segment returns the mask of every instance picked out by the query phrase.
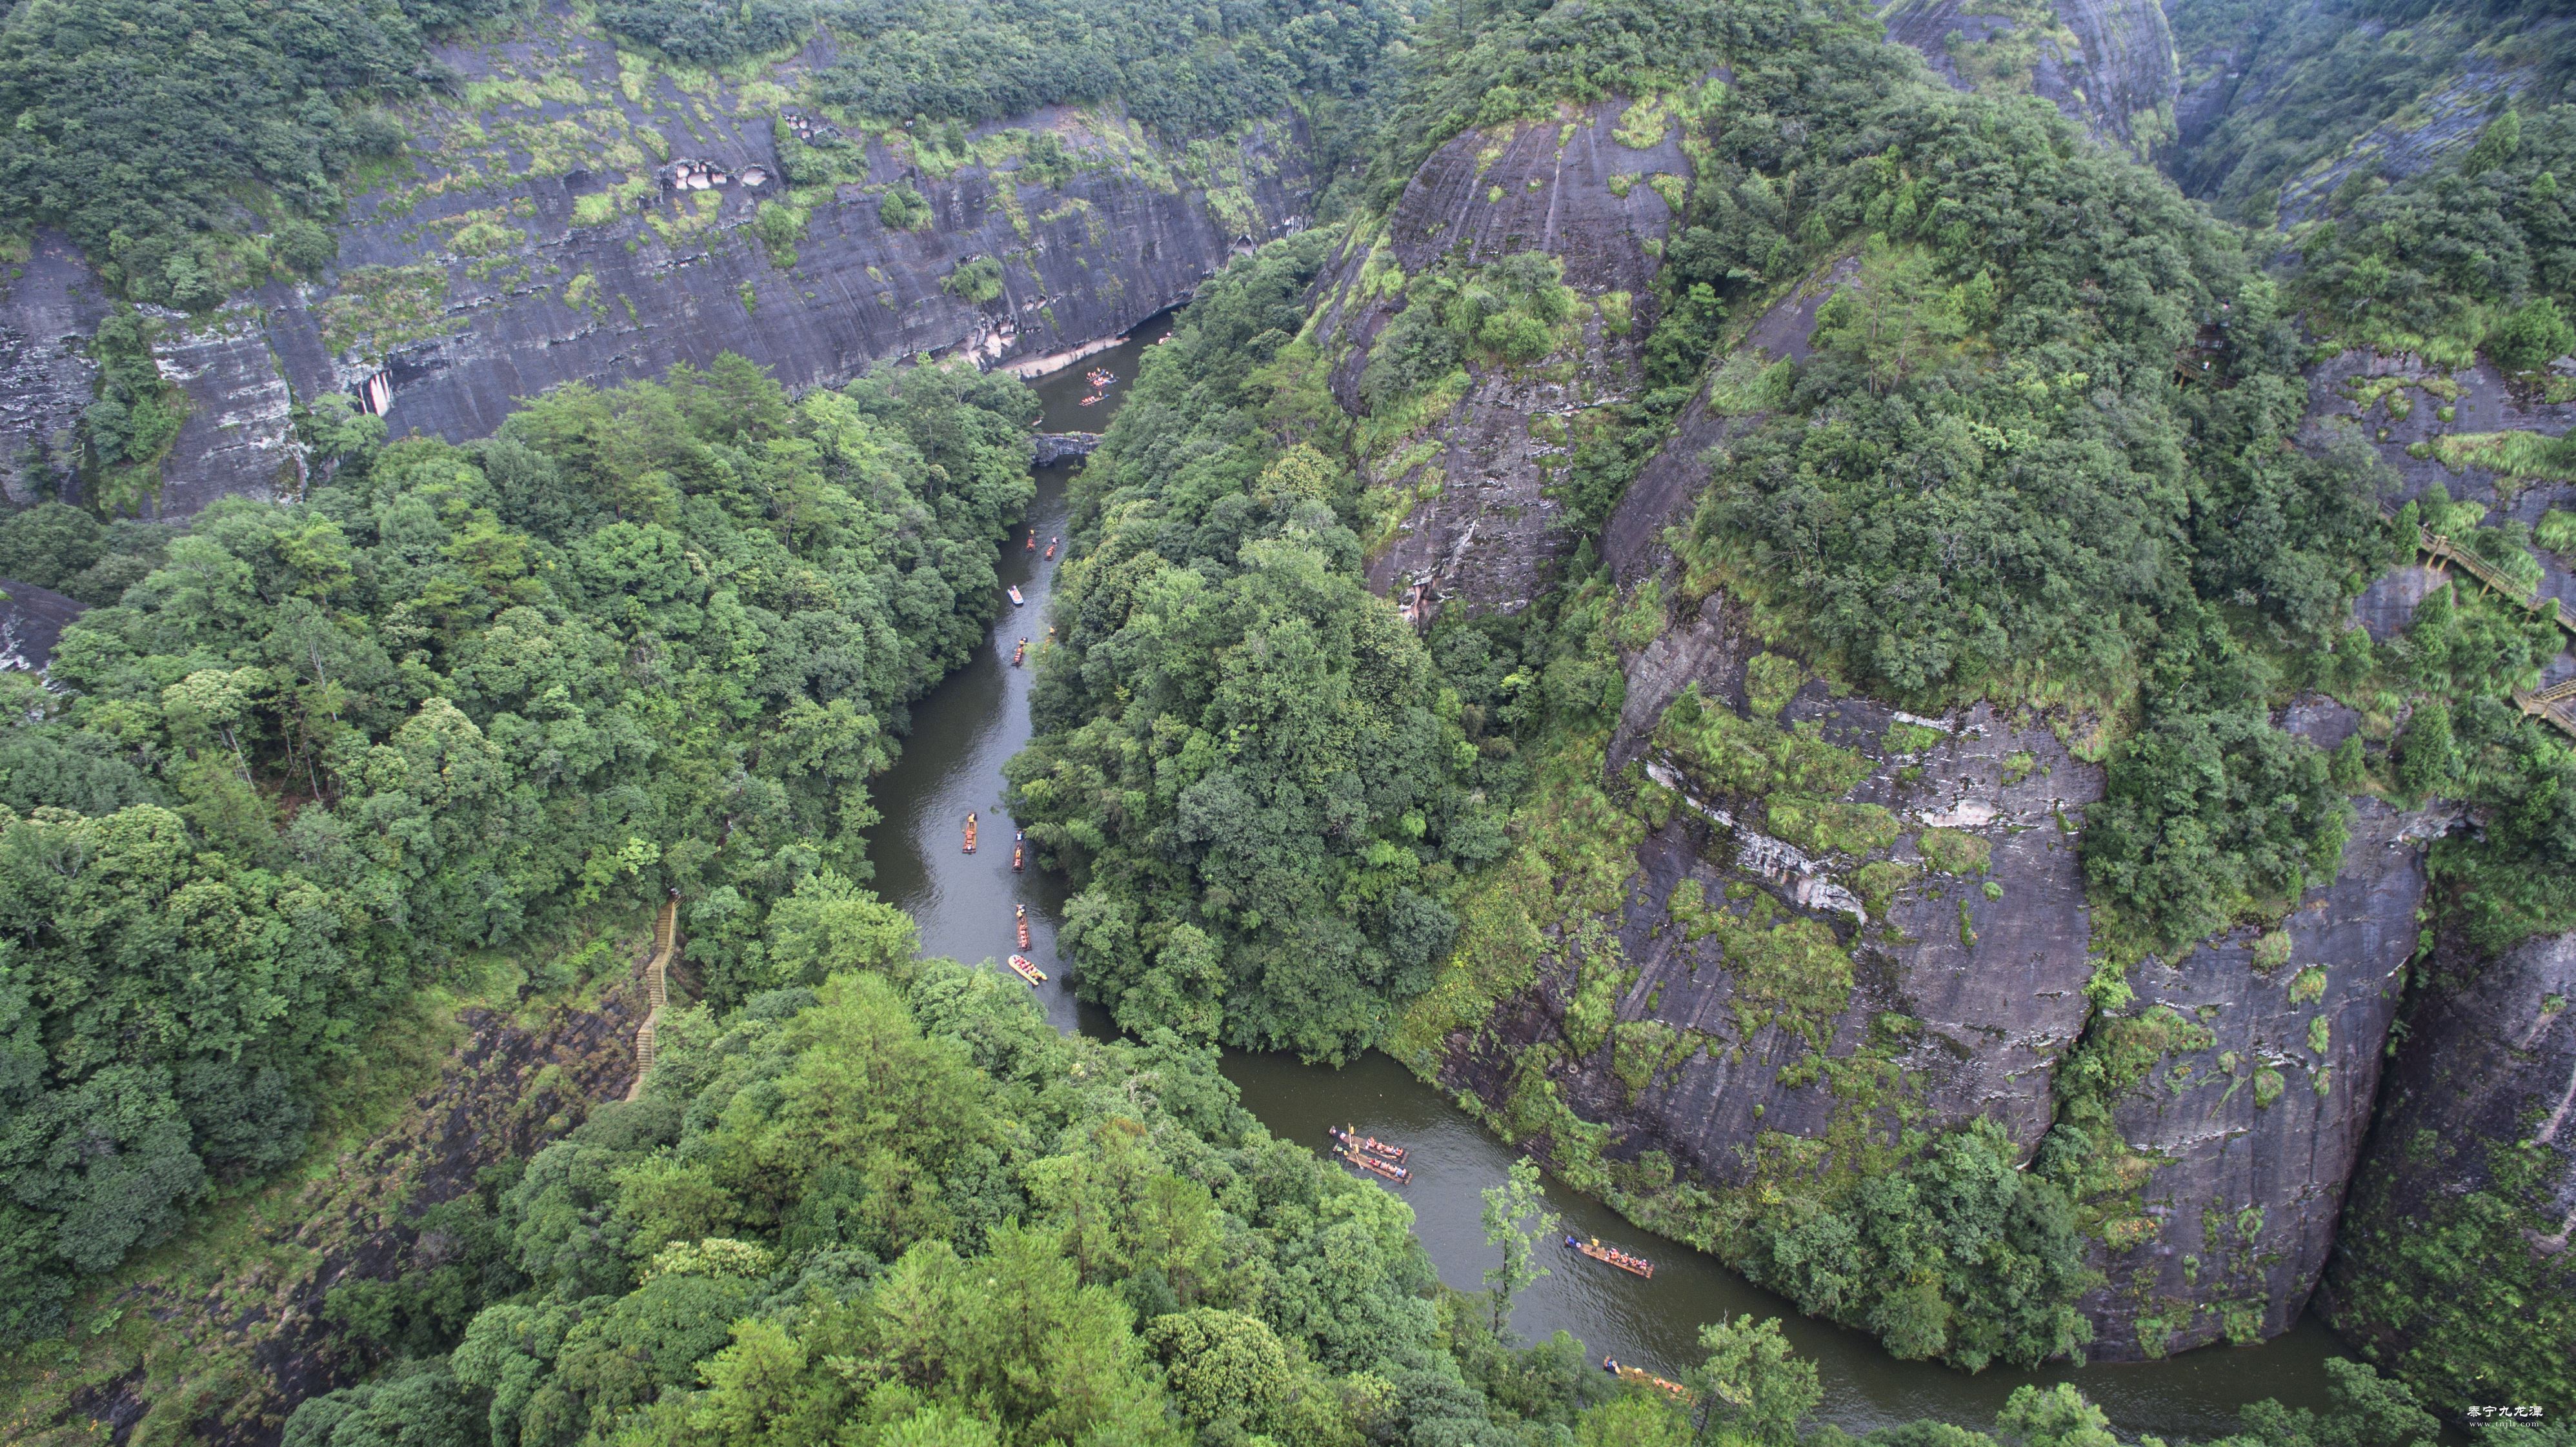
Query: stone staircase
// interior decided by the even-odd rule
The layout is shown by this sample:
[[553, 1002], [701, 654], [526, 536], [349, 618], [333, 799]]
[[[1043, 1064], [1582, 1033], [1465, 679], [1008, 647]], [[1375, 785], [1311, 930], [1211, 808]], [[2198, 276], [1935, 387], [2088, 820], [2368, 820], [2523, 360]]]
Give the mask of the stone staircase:
[[638, 1099], [656, 1061], [656, 1033], [659, 1020], [668, 1002], [667, 983], [669, 966], [676, 951], [676, 900], [666, 900], [656, 919], [654, 950], [644, 973], [647, 1014], [636, 1035], [636, 1077], [625, 1097], [629, 1101]]

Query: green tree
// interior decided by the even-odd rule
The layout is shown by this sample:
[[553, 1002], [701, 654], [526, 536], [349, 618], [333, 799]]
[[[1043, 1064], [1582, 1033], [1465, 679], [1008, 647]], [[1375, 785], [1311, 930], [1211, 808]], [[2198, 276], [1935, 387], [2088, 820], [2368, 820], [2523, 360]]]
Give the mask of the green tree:
[[1748, 1314], [1731, 1323], [1723, 1321], [1701, 1325], [1699, 1336], [1706, 1359], [1690, 1378], [1701, 1399], [1694, 1440], [1704, 1442], [1716, 1433], [1771, 1447], [1787, 1447], [1797, 1441], [1799, 1425], [1823, 1398], [1816, 1366], [1796, 1354], [1782, 1334], [1777, 1318], [1758, 1323]]
[[1481, 1220], [1487, 1244], [1501, 1252], [1501, 1262], [1484, 1273], [1484, 1281], [1491, 1299], [1492, 1330], [1499, 1338], [1507, 1332], [1514, 1298], [1524, 1289], [1550, 1274], [1549, 1268], [1538, 1263], [1538, 1242], [1552, 1241], [1560, 1219], [1544, 1208], [1544, 1193], [1540, 1170], [1534, 1161], [1525, 1156], [1511, 1163], [1504, 1183], [1483, 1190]]

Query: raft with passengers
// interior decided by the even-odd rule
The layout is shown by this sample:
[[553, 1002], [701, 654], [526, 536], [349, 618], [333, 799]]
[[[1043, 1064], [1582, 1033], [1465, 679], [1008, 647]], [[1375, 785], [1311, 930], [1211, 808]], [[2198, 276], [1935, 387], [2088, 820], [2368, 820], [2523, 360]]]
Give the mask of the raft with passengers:
[[1048, 975], [1025, 956], [1016, 953], [1008, 956], [1008, 964], [1011, 970], [1020, 976], [1033, 988], [1048, 979]]
[[1031, 935], [1025, 904], [1015, 905], [1016, 914], [1015, 919], [1017, 934], [1018, 947], [1023, 950], [1030, 948]]
[[1409, 1183], [1409, 1169], [1392, 1163], [1357, 1148], [1336, 1144], [1332, 1151], [1334, 1158], [1399, 1185]]
[[1025, 855], [1025, 838], [1024, 831], [1014, 831], [1012, 868], [1015, 872], [1023, 870]]
[[1654, 1265], [1646, 1259], [1604, 1244], [1596, 1237], [1583, 1240], [1568, 1234], [1564, 1239], [1565, 1247], [1586, 1256], [1643, 1278], [1651, 1279], [1654, 1274]]
[[1614, 1358], [1604, 1357], [1603, 1369], [1623, 1381], [1664, 1391], [1685, 1404], [1695, 1403], [1696, 1394], [1682, 1384], [1662, 1377], [1635, 1366], [1620, 1363]]
[[978, 828], [976, 814], [971, 810], [965, 821], [963, 836], [963, 852], [970, 855], [976, 853]]
[[1328, 1127], [1328, 1135], [1343, 1147], [1360, 1150], [1394, 1164], [1404, 1164], [1409, 1153], [1406, 1148], [1359, 1134], [1355, 1127]]

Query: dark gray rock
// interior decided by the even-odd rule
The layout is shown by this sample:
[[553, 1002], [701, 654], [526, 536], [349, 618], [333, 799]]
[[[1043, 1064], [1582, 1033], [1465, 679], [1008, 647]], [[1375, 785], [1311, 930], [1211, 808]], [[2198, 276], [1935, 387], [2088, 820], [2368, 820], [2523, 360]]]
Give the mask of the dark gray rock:
[[[737, 352], [794, 389], [839, 383], [881, 361], [923, 354], [968, 356], [987, 366], [1081, 350], [1177, 304], [1237, 253], [1304, 225], [1313, 186], [1302, 124], [1291, 116], [1187, 149], [1156, 143], [1119, 115], [1054, 108], [977, 131], [1052, 131], [1072, 160], [1042, 180], [1000, 143], [946, 175], [930, 174], [902, 143], [865, 139], [866, 178], [814, 196], [789, 266], [752, 229], [761, 206], [784, 203], [777, 96], [832, 56], [826, 40], [753, 83], [709, 79], [686, 91], [667, 69], [622, 73], [614, 48], [553, 7], [518, 40], [441, 51], [465, 83], [456, 102], [407, 111], [416, 168], [355, 199], [332, 272], [316, 283], [269, 282], [203, 322], [168, 327], [159, 360], [186, 393], [191, 415], [165, 469], [160, 513], [184, 517], [221, 495], [290, 496], [303, 482], [290, 424], [292, 404], [382, 379], [390, 434], [464, 439], [489, 433], [523, 398], [569, 382], [603, 387]], [[55, 239], [0, 298], [0, 425], [59, 451], [89, 393], [87, 366], [65, 342], [91, 332], [102, 309], [76, 255]], [[973, 304], [942, 287], [958, 266], [981, 256], [1001, 262], [1001, 295]], [[885, 191], [913, 186], [931, 206], [926, 230], [890, 230], [878, 216]]]
[[1066, 433], [1037, 433], [1032, 438], [1032, 466], [1045, 467], [1088, 457], [1098, 446], [1101, 440], [1101, 434], [1084, 432]]
[[[1685, 794], [1672, 823], [1645, 836], [1617, 923], [1617, 959], [1636, 972], [1614, 1007], [1617, 1022], [1655, 1022], [1690, 1043], [1677, 1063], [1641, 1085], [1621, 1074], [1614, 1046], [1564, 1061], [1553, 1078], [1582, 1117], [1608, 1125], [1613, 1159], [1657, 1150], [1702, 1182], [1724, 1189], [1752, 1181], [1762, 1160], [1865, 1138], [1892, 1141], [1899, 1122], [1928, 1131], [1993, 1118], [2025, 1149], [2034, 1148], [2053, 1120], [2051, 1070], [2085, 1025], [2088, 920], [2071, 828], [2102, 791], [2100, 770], [2076, 760], [2048, 729], [2019, 726], [1983, 705], [1943, 719], [1919, 719], [1809, 683], [1781, 718], [1871, 756], [1873, 769], [1844, 799], [1887, 807], [1908, 830], [1891, 857], [1914, 868], [1879, 920], [1864, 925], [1850, 858], [1817, 859], [1753, 827], [1761, 818], [1738, 801], [1698, 799], [1647, 737], [1671, 700], [1695, 682], [1707, 698], [1741, 706], [1746, 662], [1762, 645], [1719, 597], [1630, 659], [1628, 700], [1612, 751], [1614, 772], [1636, 761], [1648, 777]], [[1737, 1007], [1740, 975], [1713, 940], [1687, 941], [1670, 913], [1675, 889], [1694, 880], [1708, 906], [1760, 890], [1782, 915], [1827, 924], [1853, 960], [1853, 991], [1823, 1032], [1825, 1057], [1848, 1062], [1863, 1055], [1894, 1084], [1871, 1100], [1841, 1095], [1813, 1070], [1809, 1043], [1775, 1020], [1748, 1031]], [[1494, 1090], [1508, 1082], [1515, 1050], [1560, 1037], [1567, 1003], [1599, 960], [1565, 948], [1548, 959], [1533, 990], [1505, 1004], [1488, 1031], [1454, 1040], [1442, 1073], [1453, 1089]], [[1986, 840], [1992, 865], [1983, 875], [1956, 876], [1921, 868], [1912, 832], [1931, 827], [1960, 830]], [[1934, 743], [1901, 753], [1886, 737], [1900, 719], [1929, 730]]]
[[1564, 504], [1554, 496], [1588, 412], [1628, 400], [1638, 383], [1637, 345], [1653, 324], [1649, 288], [1673, 213], [1649, 178], [1680, 184], [1693, 171], [1670, 122], [1648, 148], [1633, 149], [1615, 138], [1629, 103], [1611, 100], [1567, 121], [1533, 122], [1455, 137], [1415, 172], [1381, 234], [1348, 248], [1327, 278], [1321, 336], [1339, 360], [1331, 378], [1337, 400], [1354, 415], [1365, 412], [1357, 387], [1371, 346], [1402, 300], [1363, 285], [1372, 257], [1416, 275], [1450, 257], [1481, 263], [1536, 249], [1560, 258], [1566, 283], [1589, 301], [1619, 292], [1631, 319], [1625, 333], [1590, 317], [1572, 351], [1530, 367], [1477, 371], [1458, 405], [1378, 460], [1374, 486], [1409, 490], [1410, 502], [1388, 536], [1372, 539], [1368, 580], [1384, 594], [1429, 588], [1423, 621], [1451, 602], [1478, 612], [1516, 612], [1542, 593], [1575, 541]]
[[[2408, 1024], [2389, 1069], [2381, 1114], [2358, 1172], [2341, 1239], [2319, 1295], [2321, 1314], [2383, 1364], [2405, 1359], [2449, 1316], [2479, 1324], [2523, 1316], [2534, 1292], [2564, 1294], [2576, 1288], [2576, 1254], [2567, 1249], [2576, 1230], [2576, 1009], [2576, 934], [2535, 937], [2497, 957], [2481, 960], [2450, 940], [2408, 1006]], [[2506, 1257], [2448, 1274], [2420, 1272], [2404, 1247], [2437, 1232], [2472, 1240], [2488, 1223], [2471, 1220], [2464, 1209], [2480, 1197], [2529, 1223], [2504, 1229]], [[2524, 1340], [2513, 1349], [2526, 1360], [2447, 1364], [2476, 1369], [2503, 1388], [2489, 1402], [2516, 1402], [2509, 1385], [2531, 1369], [2561, 1374], [2576, 1341]], [[2514, 1155], [2516, 1182], [2499, 1181], [2496, 1157]], [[2434, 1349], [2458, 1349], [2456, 1337]]]
[[49, 230], [36, 233], [28, 259], [0, 284], [0, 489], [12, 503], [28, 504], [48, 492], [65, 493], [78, 460], [75, 430], [81, 411], [95, 398], [96, 368], [85, 353], [88, 341], [107, 312], [107, 301], [77, 248], [62, 234]]
[[0, 670], [44, 670], [63, 630], [81, 615], [88, 606], [59, 593], [11, 580], [0, 579]]
[[2257, 930], [2240, 929], [2212, 939], [2177, 961], [2150, 960], [2131, 975], [2136, 1011], [2168, 1009], [2199, 1034], [2168, 1053], [2113, 1111], [2119, 1139], [2151, 1166], [2139, 1193], [2140, 1215], [2111, 1224], [2118, 1247], [2094, 1243], [2107, 1282], [2084, 1303], [2097, 1332], [2090, 1355], [2104, 1361], [2137, 1360], [2220, 1340], [2256, 1340], [2285, 1332], [2301, 1312], [2325, 1264], [2347, 1181], [2368, 1130], [2385, 1041], [2399, 1001], [2404, 967], [2417, 948], [2425, 820], [2360, 799], [2342, 870], [2332, 885], [2310, 890], [2286, 921], [2287, 959], [2268, 967], [2259, 962]]

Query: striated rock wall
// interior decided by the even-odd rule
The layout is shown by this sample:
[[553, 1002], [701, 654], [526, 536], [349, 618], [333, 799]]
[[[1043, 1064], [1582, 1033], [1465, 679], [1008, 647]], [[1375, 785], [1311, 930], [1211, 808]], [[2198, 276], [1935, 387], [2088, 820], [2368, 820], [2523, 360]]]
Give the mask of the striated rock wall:
[[1426, 620], [1452, 601], [1478, 612], [1518, 612], [1542, 592], [1576, 542], [1564, 504], [1553, 494], [1593, 413], [1628, 399], [1638, 382], [1637, 348], [1653, 321], [1648, 291], [1674, 212], [1662, 191], [1677, 195], [1691, 173], [1674, 121], [1623, 127], [1631, 103], [1613, 100], [1550, 120], [1460, 135], [1434, 154], [1413, 176], [1380, 234], [1348, 248], [1323, 283], [1326, 300], [1318, 334], [1335, 359], [1332, 389], [1346, 411], [1366, 418], [1358, 384], [1380, 331], [1406, 305], [1401, 291], [1375, 284], [1389, 265], [1413, 277], [1451, 260], [1476, 265], [1534, 249], [1561, 259], [1565, 283], [1590, 302], [1617, 294], [1608, 311], [1587, 318], [1575, 347], [1530, 367], [1475, 369], [1460, 400], [1375, 456], [1372, 485], [1399, 494], [1390, 532], [1373, 540], [1367, 577], [1384, 594], [1428, 586]]
[[41, 231], [33, 237], [27, 262], [9, 269], [0, 284], [0, 491], [11, 503], [28, 504], [51, 491], [59, 493], [77, 463], [75, 429], [82, 410], [93, 400], [97, 370], [86, 354], [87, 342], [107, 313], [107, 301], [77, 248], [59, 232]]
[[2161, 0], [2062, 0], [2037, 8], [2007, 0], [1901, 0], [1883, 13], [1889, 38], [1919, 51], [1956, 88], [2028, 91], [2047, 99], [2101, 140], [2148, 159], [2173, 139], [2180, 79], [2170, 27]]
[[[877, 362], [921, 353], [971, 355], [986, 366], [1069, 358], [1184, 300], [1235, 253], [1304, 225], [1314, 187], [1302, 124], [1290, 117], [1184, 145], [1159, 143], [1116, 112], [1055, 109], [948, 136], [857, 135], [842, 180], [789, 186], [787, 120], [817, 123], [794, 98], [807, 75], [833, 58], [827, 41], [749, 80], [649, 68], [556, 6], [514, 40], [443, 50], [459, 79], [454, 100], [408, 108], [409, 154], [353, 202], [334, 265], [318, 280], [273, 276], [207, 319], [165, 327], [160, 366], [186, 393], [190, 416], [165, 469], [160, 513], [184, 517], [221, 495], [290, 496], [303, 482], [291, 407], [334, 391], [369, 397], [395, 436], [480, 437], [525, 397], [568, 382], [607, 386], [735, 351], [795, 388], [839, 383]], [[51, 449], [56, 471], [93, 376], [77, 351], [104, 309], [78, 255], [58, 238], [39, 240], [33, 260], [0, 294], [0, 418], [15, 458], [31, 439]], [[972, 301], [946, 284], [961, 265], [981, 257], [1000, 263], [999, 295]], [[886, 225], [880, 205], [898, 187], [916, 191], [930, 211], [918, 230]], [[13, 459], [9, 495], [30, 495]], [[757, 225], [763, 206], [775, 210], [767, 241]]]

